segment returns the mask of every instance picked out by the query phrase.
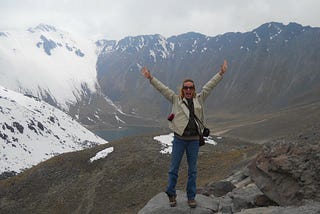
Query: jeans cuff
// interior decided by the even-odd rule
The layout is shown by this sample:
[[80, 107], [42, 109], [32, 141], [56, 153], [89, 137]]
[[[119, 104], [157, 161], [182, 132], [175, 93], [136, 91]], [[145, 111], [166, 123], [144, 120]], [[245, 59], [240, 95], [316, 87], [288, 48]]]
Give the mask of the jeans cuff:
[[164, 192], [166, 193], [168, 197], [176, 196], [177, 195], [173, 193], [169, 193], [168, 191]]

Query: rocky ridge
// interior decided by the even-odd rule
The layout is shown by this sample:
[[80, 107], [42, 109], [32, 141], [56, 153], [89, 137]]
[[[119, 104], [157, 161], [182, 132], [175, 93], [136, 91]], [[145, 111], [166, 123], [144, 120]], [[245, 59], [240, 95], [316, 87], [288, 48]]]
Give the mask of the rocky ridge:
[[320, 161], [320, 155], [319, 134], [315, 132], [308, 135], [300, 135], [297, 141], [277, 141], [265, 144], [262, 150], [246, 167], [241, 170], [237, 171], [227, 178], [217, 182], [212, 182], [199, 189], [197, 197], [198, 205], [196, 209], [189, 208], [186, 202], [187, 200], [184, 192], [178, 190], [178, 205], [174, 208], [170, 208], [165, 193], [160, 193], [152, 198], [143, 209], [139, 210], [139, 214], [154, 213], [199, 213], [232, 213], [251, 214], [255, 213], [266, 214], [274, 213], [281, 214], [320, 214], [320, 194], [319, 196], [320, 183], [318, 179], [320, 175], [319, 167]]

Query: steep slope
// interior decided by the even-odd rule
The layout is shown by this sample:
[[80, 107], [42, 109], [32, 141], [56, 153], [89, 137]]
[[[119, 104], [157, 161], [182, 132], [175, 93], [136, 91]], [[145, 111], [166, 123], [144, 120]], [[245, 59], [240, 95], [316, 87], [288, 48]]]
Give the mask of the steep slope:
[[96, 62], [103, 45], [80, 37], [76, 37], [67, 32], [57, 29], [53, 26], [41, 24], [34, 28], [30, 28], [25, 31], [0, 32], [0, 84], [12, 90], [37, 97], [63, 110], [82, 123], [91, 127], [95, 127], [113, 128], [130, 124], [139, 124], [148, 123], [144, 120], [134, 115], [126, 114], [106, 96], [100, 91], [100, 87], [97, 81]]
[[76, 102], [85, 91], [95, 92], [97, 85], [95, 66], [97, 57], [95, 53], [95, 48], [94, 43], [81, 38], [74, 38], [69, 33], [58, 30], [52, 26], [42, 24], [34, 28], [30, 28], [26, 31], [8, 32], [3, 32], [0, 38], [0, 65], [1, 69], [0, 82], [3, 86], [19, 92], [31, 94], [38, 97], [50, 100], [58, 106], [64, 109], [68, 109], [68, 104]]
[[0, 174], [6, 172], [20, 172], [25, 169], [37, 164], [40, 162], [62, 153], [79, 150], [101, 144], [108, 143], [92, 133], [77, 122], [68, 115], [54, 107], [42, 101], [12, 91], [0, 86], [0, 150]]

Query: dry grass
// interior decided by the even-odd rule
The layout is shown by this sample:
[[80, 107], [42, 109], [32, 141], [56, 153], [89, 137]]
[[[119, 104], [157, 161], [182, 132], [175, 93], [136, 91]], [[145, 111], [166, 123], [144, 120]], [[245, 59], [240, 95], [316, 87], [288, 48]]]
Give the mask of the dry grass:
[[[151, 136], [138, 136], [115, 141], [104, 145], [78, 152], [63, 154], [42, 163], [12, 178], [0, 181], [0, 211], [8, 213], [12, 212], [29, 213], [36, 211], [46, 213], [84, 213], [88, 212], [97, 213], [108, 211], [107, 213], [137, 213], [154, 195], [165, 190], [167, 183], [167, 173], [171, 156], [160, 154], [160, 144], [153, 140]], [[217, 146], [207, 145], [201, 147], [198, 168], [198, 186], [202, 186], [211, 181], [222, 179], [229, 175], [235, 168], [240, 167], [239, 163], [249, 158], [259, 149], [258, 145], [250, 144], [233, 139], [223, 138]], [[104, 159], [89, 163], [89, 158], [102, 149], [114, 145], [114, 152]], [[177, 188], [184, 191], [187, 177], [187, 171], [186, 160], [184, 159], [181, 167], [179, 181]]]

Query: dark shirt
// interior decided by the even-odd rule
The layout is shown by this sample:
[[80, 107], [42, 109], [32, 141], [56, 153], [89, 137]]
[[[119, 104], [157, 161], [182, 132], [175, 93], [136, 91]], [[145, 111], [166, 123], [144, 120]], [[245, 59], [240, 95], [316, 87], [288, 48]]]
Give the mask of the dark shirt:
[[189, 108], [189, 120], [187, 125], [182, 136], [188, 137], [191, 136], [198, 136], [198, 127], [195, 121], [194, 114], [194, 108], [193, 99], [187, 99]]

